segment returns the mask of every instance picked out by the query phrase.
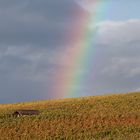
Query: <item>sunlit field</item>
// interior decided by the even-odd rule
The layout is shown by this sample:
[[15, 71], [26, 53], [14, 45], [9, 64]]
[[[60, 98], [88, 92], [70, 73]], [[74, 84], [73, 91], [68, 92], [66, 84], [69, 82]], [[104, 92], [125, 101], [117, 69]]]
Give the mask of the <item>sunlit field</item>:
[[[4, 105], [0, 105], [0, 140], [58, 140], [95, 140], [112, 140], [116, 139], [121, 140], [140, 140], [140, 93], [136, 92], [138, 93], [121, 94], [90, 97], [85, 97], [73, 99], [69, 99], [46, 101], [41, 101], [35, 102], [23, 103]], [[40, 114], [36, 116], [27, 116], [15, 117], [11, 115], [15, 109], [36, 109], [40, 111]]]

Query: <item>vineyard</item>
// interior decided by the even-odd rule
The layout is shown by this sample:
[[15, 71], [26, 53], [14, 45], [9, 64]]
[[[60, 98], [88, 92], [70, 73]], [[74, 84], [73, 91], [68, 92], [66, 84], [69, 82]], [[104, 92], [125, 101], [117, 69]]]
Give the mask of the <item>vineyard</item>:
[[[140, 140], [140, 93], [135, 93], [119, 94], [99, 96], [77, 98], [71, 99], [67, 99], [44, 101], [40, 101], [14, 104], [0, 105], [0, 140], [58, 140], [104, 140]], [[12, 116], [13, 111], [18, 109], [35, 109], [40, 111], [40, 115], [26, 116], [16, 117]]]

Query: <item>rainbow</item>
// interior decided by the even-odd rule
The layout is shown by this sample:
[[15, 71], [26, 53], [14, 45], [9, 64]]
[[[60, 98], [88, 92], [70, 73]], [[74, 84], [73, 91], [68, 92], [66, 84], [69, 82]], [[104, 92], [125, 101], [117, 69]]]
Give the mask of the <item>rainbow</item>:
[[68, 67], [67, 64], [66, 67], [60, 71], [58, 71], [58, 73], [56, 77], [55, 78], [55, 87], [53, 87], [52, 92], [54, 98], [62, 98], [77, 97], [81, 96], [80, 92], [78, 92], [79, 87], [84, 87], [82, 86], [86, 84], [86, 74], [90, 68], [91, 62], [95, 53], [94, 44], [94, 43], [96, 40], [96, 31], [90, 29], [89, 27], [92, 26], [96, 25], [98, 21], [102, 18], [106, 7], [104, 3], [95, 1], [96, 7], [96, 11], [92, 12], [79, 13], [77, 12], [75, 16], [81, 16], [84, 18], [84, 22], [81, 23], [79, 27], [79, 25], [74, 25], [70, 34], [70, 41], [68, 41], [66, 45], [71, 46], [64, 51], [69, 52], [69, 54], [65, 60], [64, 65], [69, 63]]

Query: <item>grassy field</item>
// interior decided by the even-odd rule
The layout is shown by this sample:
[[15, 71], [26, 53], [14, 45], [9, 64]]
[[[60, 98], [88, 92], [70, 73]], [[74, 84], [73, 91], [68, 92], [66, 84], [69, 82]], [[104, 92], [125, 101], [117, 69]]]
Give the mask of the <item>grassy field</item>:
[[[47, 101], [43, 101], [24, 103], [4, 105], [0, 105], [0, 140], [58, 140], [99, 140], [140, 140], [140, 93], [129, 93], [131, 94], [108, 95], [104, 96], [88, 97], [72, 99], [57, 100]], [[41, 111], [40, 115], [36, 116], [24, 116], [16, 118], [10, 115], [15, 109], [37, 109]]]

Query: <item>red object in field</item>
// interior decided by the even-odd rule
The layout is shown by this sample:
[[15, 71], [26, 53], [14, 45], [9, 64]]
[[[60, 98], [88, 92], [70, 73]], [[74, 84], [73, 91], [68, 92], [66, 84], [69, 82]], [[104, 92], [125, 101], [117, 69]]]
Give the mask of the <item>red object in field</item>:
[[20, 116], [31, 115], [39, 115], [39, 111], [37, 110], [17, 110], [13, 112], [13, 116], [20, 117]]

